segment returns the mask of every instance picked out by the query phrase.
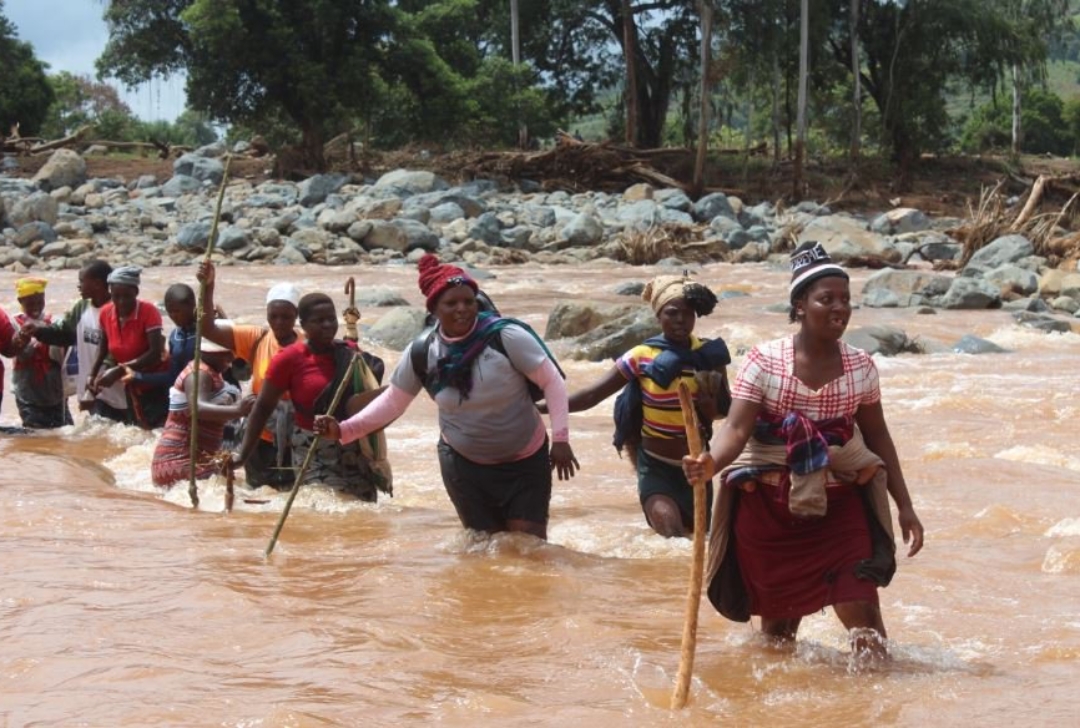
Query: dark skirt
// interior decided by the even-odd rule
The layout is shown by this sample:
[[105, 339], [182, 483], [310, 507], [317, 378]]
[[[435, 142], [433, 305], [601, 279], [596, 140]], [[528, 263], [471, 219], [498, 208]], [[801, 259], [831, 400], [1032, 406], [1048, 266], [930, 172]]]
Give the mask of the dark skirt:
[[855, 577], [855, 565], [871, 556], [871, 534], [864, 505], [856, 486], [840, 486], [827, 488], [828, 502], [826, 515], [820, 518], [803, 518], [792, 515], [779, 487], [759, 484], [754, 492], [742, 492], [735, 518], [735, 541], [739, 567], [750, 599], [750, 612], [767, 618], [786, 619], [808, 615], [834, 604], [855, 601], [878, 602], [876, 583]]

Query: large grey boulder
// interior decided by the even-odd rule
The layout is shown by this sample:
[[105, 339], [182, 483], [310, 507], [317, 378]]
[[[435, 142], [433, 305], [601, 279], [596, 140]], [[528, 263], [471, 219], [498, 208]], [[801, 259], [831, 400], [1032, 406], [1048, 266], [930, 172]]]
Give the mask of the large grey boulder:
[[40, 221], [52, 226], [56, 224], [58, 219], [59, 203], [48, 194], [44, 192], [36, 192], [18, 200], [8, 209], [8, 223], [17, 228], [30, 222]]
[[982, 275], [988, 271], [1019, 261], [1034, 254], [1034, 247], [1030, 240], [1023, 235], [1012, 234], [998, 238], [976, 251], [960, 273], [961, 276], [973, 277]]
[[862, 294], [862, 304], [871, 307], [907, 307], [921, 305], [938, 296], [942, 295], [948, 290], [952, 280], [949, 276], [918, 270], [901, 270], [885, 268], [878, 271], [869, 277], [863, 287]]
[[717, 192], [703, 197], [693, 205], [692, 214], [695, 220], [702, 222], [711, 222], [715, 217], [720, 216], [736, 219], [737, 215], [725, 194]]
[[815, 240], [821, 242], [823, 246], [835, 260], [846, 260], [854, 254], [889, 257], [891, 251], [896, 252], [885, 236], [868, 230], [864, 222], [847, 214], [833, 214], [811, 218], [804, 226], [800, 234], [801, 240]]
[[1007, 350], [990, 341], [970, 334], [966, 334], [952, 346], [954, 352], [974, 355], [992, 353], [1005, 353]]
[[389, 310], [376, 322], [366, 330], [364, 338], [394, 350], [403, 351], [424, 328], [427, 313], [424, 309], [417, 307], [397, 307]]
[[591, 302], [565, 301], [557, 304], [549, 314], [544, 339], [553, 339], [580, 336], [610, 322], [636, 312], [644, 308], [641, 304], [618, 304], [614, 305]]
[[561, 236], [569, 243], [574, 246], [586, 246], [596, 244], [602, 240], [604, 231], [602, 223], [589, 213], [580, 213], [568, 224], [562, 229]]
[[874, 325], [849, 330], [843, 335], [843, 340], [853, 347], [861, 349], [872, 355], [877, 354], [889, 357], [905, 352], [918, 352], [918, 348], [908, 337], [904, 331], [895, 327], [884, 325]]
[[1031, 271], [1012, 264], [1008, 264], [989, 271], [984, 274], [984, 279], [999, 286], [1002, 294], [1018, 294], [1022, 296], [1029, 296], [1037, 292], [1039, 283], [1038, 276]]
[[335, 193], [348, 182], [348, 176], [336, 174], [319, 174], [304, 180], [298, 184], [299, 205], [310, 207], [325, 201], [329, 195]]
[[187, 194], [193, 194], [201, 191], [203, 187], [203, 183], [191, 176], [184, 174], [176, 174], [161, 187], [161, 192], [165, 197], [174, 198]]
[[48, 191], [65, 187], [75, 188], [86, 181], [86, 161], [76, 152], [69, 149], [60, 149], [55, 151], [34, 176], [33, 180], [41, 189]]
[[200, 221], [189, 223], [182, 226], [177, 233], [176, 240], [177, 246], [186, 251], [193, 252], [200, 252], [205, 251], [208, 243], [211, 226], [211, 223], [207, 221]]
[[871, 222], [870, 229], [874, 232], [884, 235], [896, 235], [920, 231], [928, 229], [931, 223], [928, 217], [922, 211], [912, 208], [896, 208], [880, 215]]
[[174, 174], [190, 176], [201, 182], [208, 182], [214, 185], [219, 185], [224, 175], [224, 165], [218, 159], [199, 156], [193, 153], [183, 155], [174, 162]]
[[402, 197], [448, 189], [450, 185], [433, 173], [428, 171], [398, 169], [382, 175], [374, 186], [374, 190], [387, 191]]
[[1001, 303], [1001, 294], [997, 286], [980, 278], [957, 277], [953, 281], [947, 293], [941, 298], [940, 307], [948, 309], [956, 309], [975, 310], [1000, 307]]
[[653, 312], [648, 307], [639, 307], [639, 310], [591, 330], [577, 339], [568, 357], [575, 360], [606, 361], [619, 356], [632, 347], [642, 343], [650, 337], [660, 333], [660, 326]]

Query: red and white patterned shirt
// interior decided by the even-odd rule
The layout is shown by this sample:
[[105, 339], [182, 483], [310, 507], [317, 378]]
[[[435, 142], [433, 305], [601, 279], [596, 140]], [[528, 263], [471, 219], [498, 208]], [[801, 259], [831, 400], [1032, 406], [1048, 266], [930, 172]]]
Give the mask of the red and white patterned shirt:
[[765, 414], [781, 418], [795, 410], [813, 421], [853, 415], [861, 405], [880, 401], [879, 376], [872, 357], [864, 351], [839, 341], [844, 373], [818, 390], [811, 389], [794, 375], [794, 336], [789, 336], [756, 346], [749, 353], [739, 369], [732, 391], [733, 398], [762, 403]]

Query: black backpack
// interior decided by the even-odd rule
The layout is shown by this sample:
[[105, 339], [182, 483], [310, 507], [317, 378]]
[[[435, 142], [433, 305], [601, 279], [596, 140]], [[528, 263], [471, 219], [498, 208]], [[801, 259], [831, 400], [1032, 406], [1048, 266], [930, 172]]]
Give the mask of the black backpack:
[[[426, 328], [410, 343], [409, 352], [413, 371], [427, 390], [429, 384], [428, 353], [436, 332], [434, 315], [429, 313], [425, 321]], [[478, 291], [476, 296], [480, 312], [489, 312], [500, 315], [493, 301], [482, 291]], [[530, 397], [534, 402], [544, 400], [544, 392], [536, 383], [525, 377]], [[489, 339], [489, 346], [509, 360], [500, 332]], [[545, 350], [561, 376], [565, 379], [565, 375], [554, 356], [545, 346]], [[527, 330], [543, 344], [539, 337], [532, 328], [523, 322], [515, 320], [516, 324]]]

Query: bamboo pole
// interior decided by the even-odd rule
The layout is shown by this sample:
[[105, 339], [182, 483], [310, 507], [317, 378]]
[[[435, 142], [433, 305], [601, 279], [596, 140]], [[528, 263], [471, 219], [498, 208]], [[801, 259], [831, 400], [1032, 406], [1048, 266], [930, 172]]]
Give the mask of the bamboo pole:
[[[192, 374], [194, 386], [194, 395], [188, 406], [191, 414], [189, 455], [190, 456], [188, 493], [194, 509], [199, 505], [198, 488], [196, 482], [198, 459], [198, 410], [200, 390], [201, 345], [201, 329], [206, 289], [205, 283], [200, 281], [196, 304], [195, 324], [197, 332], [194, 349]], [[231, 155], [226, 155], [222, 178], [216, 202], [215, 210], [204, 259], [209, 262], [215, 248], [224, 195], [228, 179]]]
[[[284, 508], [280, 516], [265, 552], [265, 556], [269, 557], [275, 546], [286, 519], [301, 485], [305, 474], [321, 438], [317, 433], [298, 471]], [[359, 351], [355, 351], [353, 356], [335, 393], [328, 410], [331, 414], [335, 412], [348, 385], [361, 356]]]
[[[693, 482], [694, 524], [692, 558], [679, 666], [675, 688], [671, 701], [671, 708], [677, 710], [685, 707], [688, 696], [696, 648], [696, 638], [700, 600], [702, 592], [706, 522], [706, 488], [704, 482]], [[690, 391], [684, 381], [677, 386], [690, 456], [697, 457], [704, 449], [700, 434], [699, 422]]]

